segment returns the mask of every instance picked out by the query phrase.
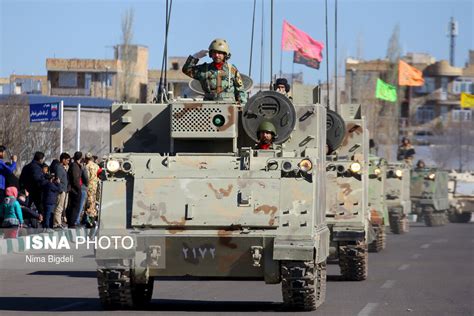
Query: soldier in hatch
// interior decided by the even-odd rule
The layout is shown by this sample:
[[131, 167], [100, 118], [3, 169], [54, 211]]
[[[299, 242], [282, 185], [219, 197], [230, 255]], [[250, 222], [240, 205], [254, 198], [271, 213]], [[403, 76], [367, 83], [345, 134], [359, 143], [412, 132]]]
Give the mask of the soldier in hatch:
[[[246, 103], [247, 99], [247, 95], [243, 89], [243, 84], [241, 76], [237, 68], [233, 65], [227, 62], [231, 55], [229, 47], [225, 39], [216, 39], [211, 42], [208, 50], [202, 50], [189, 57], [183, 66], [182, 70], [184, 74], [199, 81], [205, 94], [204, 100], [220, 100], [235, 101], [239, 103]], [[197, 65], [200, 58], [205, 57], [207, 53], [214, 62]]]
[[289, 95], [290, 87], [286, 78], [277, 78], [275, 83], [273, 87], [274, 89], [274, 91], [278, 92], [284, 95], [291, 100], [292, 100], [292, 97]]
[[275, 127], [271, 122], [267, 121], [264, 121], [260, 123], [260, 124], [257, 131], [257, 136], [259, 141], [256, 145], [256, 149], [274, 149], [273, 142], [276, 137], [276, 131]]

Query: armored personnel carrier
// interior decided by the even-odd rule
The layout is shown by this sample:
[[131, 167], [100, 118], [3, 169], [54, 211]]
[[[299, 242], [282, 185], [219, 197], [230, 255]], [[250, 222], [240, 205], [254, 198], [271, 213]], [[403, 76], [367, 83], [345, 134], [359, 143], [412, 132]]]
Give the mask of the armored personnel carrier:
[[410, 191], [412, 204], [412, 212], [425, 222], [426, 226], [440, 226], [447, 223], [447, 212], [449, 208], [448, 191], [448, 173], [435, 168], [414, 168], [411, 173]]
[[369, 245], [369, 252], [379, 252], [385, 248], [386, 244], [386, 236], [385, 227], [389, 225], [388, 211], [386, 201], [386, 185], [387, 163], [385, 159], [373, 155], [369, 155], [369, 200], [370, 222], [370, 227], [373, 231], [375, 235], [374, 240]]
[[327, 171], [328, 183], [327, 198], [328, 208], [326, 214], [326, 218], [331, 234], [330, 262], [339, 263], [342, 279], [354, 281], [366, 280], [368, 272], [368, 153], [368, 132], [365, 118], [360, 116], [360, 107], [350, 104], [340, 106], [342, 116], [346, 125], [344, 138], [341, 145], [334, 154], [327, 156]]
[[386, 182], [386, 201], [389, 215], [390, 229], [394, 234], [402, 234], [408, 232], [409, 225], [407, 215], [411, 212], [410, 187], [410, 170], [404, 163], [396, 162], [390, 162], [387, 167]]
[[[257, 279], [269, 284], [281, 283], [284, 304], [289, 308], [297, 310], [314, 310], [324, 302], [326, 289], [326, 260], [328, 256], [330, 235], [325, 221], [326, 173], [326, 108], [318, 104], [294, 105], [284, 95], [266, 90], [251, 97], [245, 106], [222, 101], [190, 101], [165, 104], [113, 104], [111, 111], [111, 139], [114, 152], [109, 155], [106, 165], [107, 180], [103, 181], [98, 236], [132, 236], [134, 241], [131, 249], [98, 249], [96, 255], [100, 301], [107, 308], [117, 309], [143, 305], [151, 300], [154, 280], [166, 277], [177, 279], [225, 279], [240, 280]], [[273, 149], [261, 150], [255, 148], [258, 128], [262, 122], [272, 123], [277, 131]]]
[[472, 216], [472, 212], [474, 212], [474, 174], [466, 172], [464, 173], [457, 173], [456, 171], [449, 173], [448, 189], [448, 193], [450, 206], [448, 216], [449, 221], [453, 223], [466, 223], [470, 221]]

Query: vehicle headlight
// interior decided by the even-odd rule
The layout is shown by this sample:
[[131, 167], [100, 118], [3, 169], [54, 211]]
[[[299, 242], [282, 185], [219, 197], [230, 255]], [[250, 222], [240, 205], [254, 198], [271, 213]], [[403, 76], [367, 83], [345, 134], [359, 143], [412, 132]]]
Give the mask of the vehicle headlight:
[[351, 172], [355, 173], [359, 173], [361, 171], [361, 167], [360, 163], [356, 162], [355, 162], [351, 164], [350, 167]]
[[312, 170], [312, 164], [311, 160], [307, 159], [303, 159], [298, 165], [300, 171], [308, 173], [306, 172], [308, 172]]
[[112, 172], [112, 173], [116, 172], [120, 169], [120, 165], [119, 161], [115, 160], [108, 160], [106, 166], [107, 171]]
[[375, 175], [379, 176], [381, 173], [381, 169], [377, 168], [374, 170]]
[[293, 166], [291, 162], [292, 161], [284, 161], [282, 164], [282, 170], [286, 172], [291, 172], [293, 170]]
[[395, 171], [395, 175], [400, 178], [402, 177], [402, 170], [399, 170], [399, 169]]
[[428, 175], [428, 177], [430, 180], [434, 180], [435, 179], [435, 175], [436, 174], [432, 173]]

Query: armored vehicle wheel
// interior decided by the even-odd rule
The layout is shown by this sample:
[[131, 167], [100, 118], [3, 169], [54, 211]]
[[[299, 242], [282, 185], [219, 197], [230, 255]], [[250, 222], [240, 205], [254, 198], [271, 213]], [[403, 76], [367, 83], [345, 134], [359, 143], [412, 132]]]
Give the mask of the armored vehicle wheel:
[[381, 225], [374, 225], [374, 229], [376, 234], [376, 239], [372, 242], [370, 243], [368, 248], [370, 253], [371, 252], [379, 252], [384, 249], [385, 249], [386, 243], [386, 239], [385, 226]]
[[430, 227], [437, 226], [441, 226], [445, 225], [447, 220], [446, 218], [446, 214], [445, 213], [435, 212], [437, 213], [431, 212], [425, 212], [424, 217], [424, 219], [426, 226]]
[[450, 222], [455, 223], [468, 223], [471, 219], [472, 215], [473, 214], [469, 212], [467, 213], [460, 213], [450, 212], [448, 216]]
[[339, 251], [339, 264], [341, 272], [342, 277], [346, 280], [351, 281], [361, 281], [366, 279], [368, 274], [368, 251], [366, 243], [362, 243], [357, 245], [350, 245], [340, 246]]
[[390, 229], [392, 233], [397, 234], [402, 234], [408, 232], [409, 228], [409, 226], [408, 219], [400, 214], [390, 214], [389, 220], [390, 222]]
[[102, 306], [106, 309], [128, 309], [134, 307], [138, 307], [148, 303], [151, 300], [153, 288], [153, 279], [149, 279], [148, 283], [144, 284], [135, 284], [131, 281], [130, 270], [122, 269], [98, 269], [97, 272], [99, 296]]
[[316, 309], [325, 301], [326, 287], [326, 261], [318, 264], [312, 261], [282, 261], [281, 265], [282, 291], [283, 301], [287, 309], [303, 311], [311, 311]]

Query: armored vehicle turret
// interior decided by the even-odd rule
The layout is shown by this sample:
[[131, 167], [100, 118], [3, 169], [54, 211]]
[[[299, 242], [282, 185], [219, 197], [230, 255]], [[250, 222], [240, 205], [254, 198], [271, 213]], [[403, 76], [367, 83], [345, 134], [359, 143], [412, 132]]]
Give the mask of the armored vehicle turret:
[[462, 173], [453, 172], [449, 173], [448, 192], [450, 207], [448, 217], [450, 222], [457, 223], [466, 223], [470, 221], [472, 216], [472, 212], [474, 212], [474, 174], [467, 172]]
[[386, 244], [386, 236], [385, 227], [389, 225], [389, 219], [386, 198], [386, 187], [387, 161], [384, 159], [370, 154], [369, 159], [369, 200], [370, 222], [370, 227], [375, 234], [375, 238], [369, 245], [369, 252], [379, 252], [385, 248]]
[[[325, 218], [326, 202], [326, 108], [318, 104], [294, 105], [285, 97], [277, 92], [265, 91], [250, 98], [245, 107], [233, 103], [205, 101], [173, 102], [169, 104], [113, 104], [111, 111], [112, 146], [116, 150], [107, 157], [107, 178], [102, 184], [98, 236], [123, 235], [134, 237], [133, 247], [114, 251], [97, 249], [99, 293], [102, 304], [108, 308], [124, 308], [144, 304], [151, 299], [154, 278], [170, 277], [177, 279], [231, 279], [235, 280], [258, 279], [268, 284], [282, 283], [283, 304], [295, 310], [314, 310], [325, 301], [326, 263], [329, 250], [329, 233]], [[276, 130], [273, 145], [267, 150], [256, 149], [258, 127], [265, 121], [272, 123]]]
[[328, 208], [326, 214], [326, 218], [331, 234], [330, 262], [339, 263], [342, 279], [354, 281], [366, 280], [368, 272], [368, 162], [368, 132], [365, 118], [360, 116], [360, 109], [358, 105], [348, 104], [343, 104], [341, 113], [345, 123], [345, 134], [341, 145], [334, 154], [327, 156], [327, 171], [328, 183], [327, 198]]
[[411, 175], [410, 191], [412, 204], [412, 212], [424, 220], [425, 224], [428, 226], [440, 226], [447, 223], [447, 212], [449, 208], [448, 191], [448, 173], [435, 168], [416, 168], [412, 170]]
[[390, 162], [387, 167], [386, 180], [386, 201], [389, 214], [390, 228], [394, 234], [400, 234], [408, 232], [409, 225], [407, 215], [411, 212], [410, 187], [410, 169], [404, 163], [398, 162]]

